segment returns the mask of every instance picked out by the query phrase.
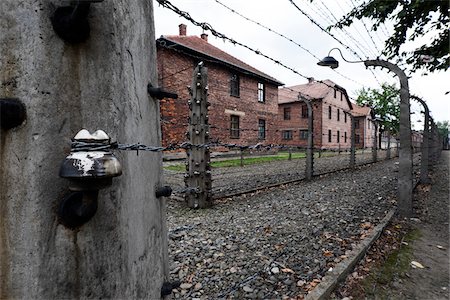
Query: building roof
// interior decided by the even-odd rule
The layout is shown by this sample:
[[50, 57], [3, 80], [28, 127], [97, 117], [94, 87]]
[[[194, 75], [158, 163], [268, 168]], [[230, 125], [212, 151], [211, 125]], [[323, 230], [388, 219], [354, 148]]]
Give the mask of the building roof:
[[360, 106], [354, 103], [353, 104], [353, 108], [351, 112], [353, 116], [357, 117], [366, 116], [371, 116], [372, 111], [371, 107], [367, 106]]
[[298, 100], [298, 94], [300, 93], [306, 98], [312, 100], [320, 100], [326, 97], [329, 92], [334, 88], [339, 90], [346, 95], [347, 102], [351, 110], [353, 104], [349, 100], [346, 90], [342, 87], [330, 80], [316, 81], [312, 78], [307, 84], [302, 84], [289, 87], [283, 87], [279, 89], [278, 103], [281, 104], [297, 102], [302, 100]]
[[191, 54], [189, 55], [204, 57], [208, 59], [216, 61], [217, 63], [225, 65], [234, 69], [238, 69], [240, 72], [245, 73], [258, 78], [264, 79], [269, 82], [278, 86], [284, 85], [283, 83], [272, 77], [262, 72], [238, 59], [216, 47], [212, 45], [205, 40], [196, 36], [176, 35], [164, 36], [164, 35], [157, 39], [157, 45], [165, 47], [177, 47], [178, 50], [184, 50], [186, 54]]

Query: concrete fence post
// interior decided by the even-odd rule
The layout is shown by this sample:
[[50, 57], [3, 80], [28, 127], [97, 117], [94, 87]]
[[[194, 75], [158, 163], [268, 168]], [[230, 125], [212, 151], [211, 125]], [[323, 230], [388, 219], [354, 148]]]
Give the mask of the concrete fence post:
[[196, 209], [210, 207], [212, 203], [211, 198], [211, 190], [212, 184], [210, 162], [210, 153], [208, 144], [210, 140], [209, 126], [208, 121], [208, 89], [207, 68], [203, 66], [203, 62], [200, 62], [194, 70], [192, 85], [190, 88], [191, 95], [191, 99], [188, 104], [190, 108], [190, 121], [188, 135], [192, 146], [188, 150], [188, 169], [185, 178], [186, 187], [189, 189], [185, 194], [188, 207]]
[[386, 155], [386, 159], [390, 159], [391, 157], [391, 140], [390, 129], [387, 129], [387, 146]]
[[414, 95], [411, 95], [411, 98], [416, 100], [416, 101], [420, 102], [424, 109], [424, 125], [422, 141], [421, 150], [421, 158], [420, 177], [420, 181], [422, 184], [426, 184], [430, 183], [429, 172], [429, 115], [429, 110], [426, 102], [422, 99]]
[[[162, 285], [168, 278], [168, 260], [165, 200], [156, 196], [156, 192], [162, 181], [162, 153], [114, 152], [122, 167], [122, 175], [112, 179], [112, 185], [98, 191], [96, 212], [89, 221], [73, 229], [63, 226], [58, 216], [61, 205], [69, 195], [69, 180], [59, 177], [60, 166], [70, 151], [70, 139], [84, 127], [92, 133], [99, 129], [105, 131], [113, 141], [159, 146], [161, 139], [158, 100], [149, 96], [147, 86], [157, 84], [156, 56], [152, 1], [105, 1], [89, 5], [86, 1], [79, 1], [78, 6], [66, 1], [1, 0], [2, 24], [0, 39], [0, 98], [18, 98], [26, 108], [26, 120], [19, 126], [10, 130], [0, 129], [0, 299], [160, 299]], [[91, 27], [75, 28], [85, 31], [76, 36], [70, 35], [70, 29], [81, 21], [90, 23]], [[90, 165], [81, 160], [75, 166], [91, 173]], [[77, 13], [78, 19], [71, 19]]]
[[[313, 176], [314, 170], [314, 135], [313, 137], [314, 132], [313, 113], [313, 109], [311, 103], [311, 101], [306, 98], [299, 93], [298, 98], [298, 99], [303, 101], [307, 105], [308, 113], [308, 141], [306, 153], [306, 171], [305, 176], [307, 180], [311, 180]], [[321, 155], [321, 151], [319, 148], [319, 158]]]
[[374, 129], [374, 135], [372, 149], [372, 160], [373, 162], [377, 162], [378, 157], [377, 156], [377, 152], [378, 144], [377, 139], [378, 133], [377, 135], [378, 129], [378, 123], [377, 121], [373, 121]]
[[352, 170], [355, 166], [355, 158], [356, 154], [355, 143], [355, 121], [354, 116], [350, 113], [344, 112], [350, 117], [351, 125], [350, 140], [351, 144], [350, 149], [350, 159], [349, 166]]
[[367, 60], [363, 62], [367, 66], [379, 66], [383, 68], [386, 68], [393, 72], [398, 76], [400, 83], [400, 131], [399, 133], [400, 137], [399, 162], [398, 185], [398, 209], [400, 217], [411, 217], [413, 212], [412, 203], [413, 181], [413, 169], [411, 131], [410, 106], [410, 97], [408, 79], [406, 75], [402, 69], [396, 65], [387, 61], [376, 59], [378, 60]]

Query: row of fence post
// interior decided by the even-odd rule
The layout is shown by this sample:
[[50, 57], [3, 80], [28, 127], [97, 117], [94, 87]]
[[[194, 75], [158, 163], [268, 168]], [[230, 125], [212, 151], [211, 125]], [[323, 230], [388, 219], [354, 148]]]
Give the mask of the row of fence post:
[[[188, 137], [192, 146], [187, 149], [187, 156], [185, 182], [187, 189], [185, 196], [189, 207], [194, 208], [205, 208], [210, 206], [212, 197], [211, 193], [212, 183], [210, 161], [210, 152], [209, 147], [201, 145], [206, 145], [210, 142], [208, 116], [208, 103], [207, 68], [200, 62], [194, 72], [192, 85], [189, 89], [191, 97], [189, 104], [190, 111]], [[438, 132], [437, 127], [430, 116], [428, 108], [425, 102], [421, 98], [414, 96], [410, 97], [420, 102], [424, 107], [425, 118], [424, 122], [423, 139], [421, 147], [421, 160], [420, 183], [429, 183], [429, 169], [431, 165], [435, 164], [439, 157], [442, 145]], [[306, 152], [306, 161], [305, 176], [306, 180], [311, 180], [314, 175], [314, 143], [313, 110], [310, 100], [309, 100], [299, 93], [298, 97], [299, 101], [305, 102], [308, 110], [308, 134]], [[352, 114], [345, 112], [350, 118], [351, 124], [351, 140], [349, 168], [353, 169], [356, 164], [355, 129], [355, 120]], [[372, 162], [378, 161], [378, 144], [377, 139], [378, 123], [373, 120], [375, 131], [374, 139], [372, 147]], [[387, 139], [387, 146], [386, 159], [391, 159], [391, 139], [390, 132], [388, 132]], [[244, 150], [241, 146], [240, 151], [240, 165], [244, 166]], [[292, 150], [289, 146], [288, 151], [288, 160], [292, 160]], [[397, 141], [395, 155], [399, 156], [399, 144]], [[322, 149], [318, 149], [318, 156], [321, 157], [322, 153]], [[364, 147], [361, 152], [364, 154]], [[339, 154], [341, 150], [339, 147]]]

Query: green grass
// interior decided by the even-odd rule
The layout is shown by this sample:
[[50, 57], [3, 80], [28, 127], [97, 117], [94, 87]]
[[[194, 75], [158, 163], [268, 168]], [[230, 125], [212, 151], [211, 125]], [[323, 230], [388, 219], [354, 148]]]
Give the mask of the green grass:
[[[244, 157], [243, 165], [250, 165], [283, 160], [288, 160], [289, 154], [288, 152], [280, 152], [276, 154], [268, 156], [256, 156]], [[234, 167], [241, 167], [241, 162], [240, 158], [231, 158], [224, 160], [211, 162], [211, 168]], [[176, 165], [165, 166], [164, 169], [175, 171], [185, 171], [185, 167], [184, 163], [174, 164]], [[306, 154], [303, 152], [292, 152], [292, 159], [302, 159], [306, 157]], [[338, 152], [328, 151], [322, 151], [321, 155], [322, 157], [338, 155]], [[319, 157], [319, 153], [315, 151], [314, 155], [317, 159]], [[344, 152], [340, 155], [347, 155], [349, 154]]]
[[[251, 157], [244, 157], [243, 161], [244, 165], [250, 165], [263, 163], [282, 160], [288, 160], [289, 154], [286, 152], [281, 152], [277, 154], [269, 156], [265, 156], [257, 157], [259, 156]], [[211, 162], [211, 168], [234, 167], [238, 167], [242, 164], [240, 158], [232, 158], [227, 160], [215, 161]], [[175, 171], [185, 171], [185, 164], [175, 164], [177, 165], [172, 165], [164, 167], [165, 169]], [[292, 153], [292, 159], [298, 159], [305, 158], [305, 153]]]
[[407, 244], [402, 245], [399, 249], [392, 252], [383, 264], [373, 270], [369, 276], [362, 281], [362, 286], [367, 296], [370, 296], [371, 299], [388, 299], [390, 296], [386, 293], [389, 293], [389, 288], [380, 288], [380, 286], [388, 286], [398, 278], [404, 278], [406, 273], [410, 270], [410, 264], [413, 259], [413, 250], [410, 243], [419, 238], [420, 238], [421, 234], [417, 228], [405, 234], [404, 240]]

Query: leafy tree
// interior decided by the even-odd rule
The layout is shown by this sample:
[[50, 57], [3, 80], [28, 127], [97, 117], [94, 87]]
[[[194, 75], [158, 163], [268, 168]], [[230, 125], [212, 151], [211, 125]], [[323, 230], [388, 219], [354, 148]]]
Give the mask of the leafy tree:
[[[387, 21], [392, 21], [394, 24], [394, 33], [390, 36], [386, 42], [383, 54], [390, 59], [400, 56], [405, 58], [407, 63], [411, 65], [413, 72], [422, 68], [431, 72], [442, 70], [446, 70], [450, 64], [449, 43], [449, 0], [443, 0], [370, 0], [358, 6], [342, 19], [333, 26], [341, 29], [352, 24], [355, 19], [368, 18], [374, 20], [373, 30], [377, 30], [379, 26]], [[421, 41], [425, 40], [420, 47], [411, 52], [400, 52], [400, 48], [406, 41], [415, 41], [416, 39]], [[431, 38], [427, 38], [430, 32], [434, 33]]]
[[400, 103], [399, 90], [392, 84], [383, 83], [379, 89], [368, 88], [364, 88], [358, 91], [358, 96], [356, 100], [357, 104], [370, 106], [373, 110], [377, 118], [381, 120], [380, 131], [389, 130], [393, 135], [399, 132]]
[[448, 137], [448, 136], [450, 125], [449, 121], [445, 121], [441, 122], [439, 121], [435, 123], [437, 124], [439, 134], [443, 136], [444, 137]]

